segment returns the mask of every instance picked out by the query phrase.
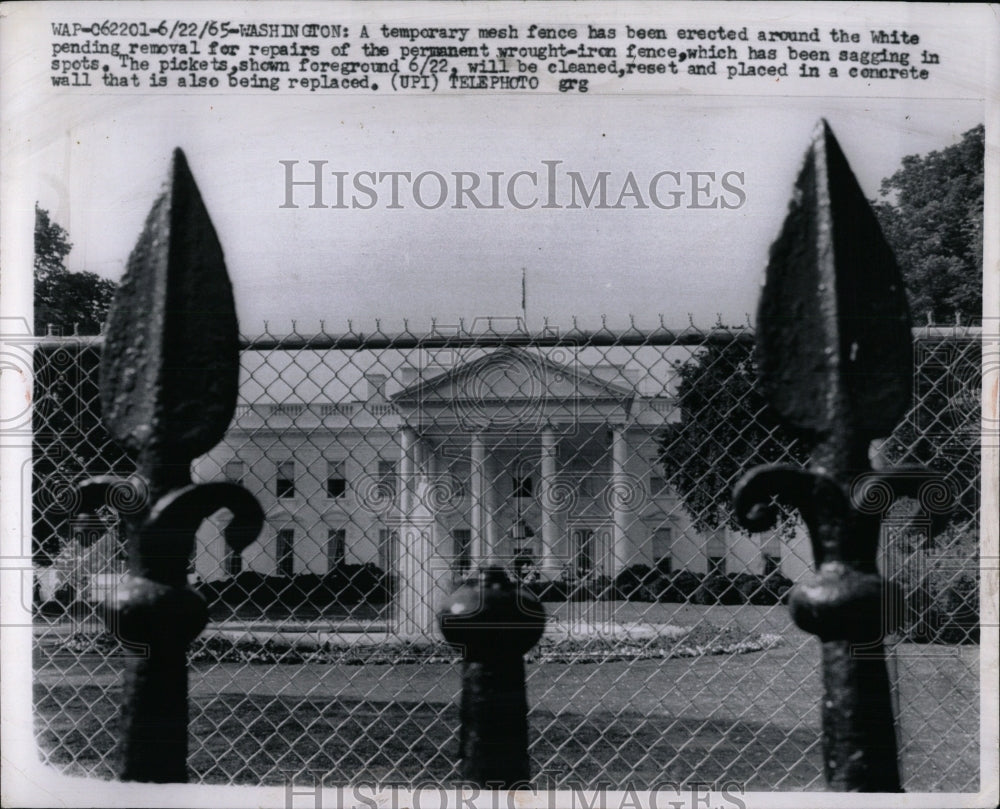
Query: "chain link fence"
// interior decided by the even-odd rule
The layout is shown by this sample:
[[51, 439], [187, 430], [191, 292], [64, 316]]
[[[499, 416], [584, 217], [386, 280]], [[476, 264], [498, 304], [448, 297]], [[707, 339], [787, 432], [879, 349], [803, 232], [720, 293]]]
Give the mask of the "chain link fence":
[[[481, 563], [498, 564], [541, 597], [549, 617], [546, 635], [528, 657], [532, 768], [538, 785], [559, 789], [736, 783], [749, 790], [821, 789], [819, 643], [792, 625], [782, 601], [790, 585], [813, 565], [808, 537], [792, 514], [768, 535], [747, 535], [733, 521], [729, 496], [737, 477], [759, 462], [805, 462], [803, 451], [776, 424], [756, 389], [752, 329], [562, 332], [550, 327], [535, 335], [492, 321], [422, 334], [264, 335], [243, 340], [240, 403], [224, 442], [192, 465], [195, 481], [236, 480], [257, 496], [267, 515], [264, 533], [240, 555], [224, 544], [225, 511], [202, 525], [188, 577], [210, 603], [211, 624], [190, 649], [192, 781], [205, 783], [446, 784], [457, 781], [459, 660], [434, 629], [434, 604]], [[872, 445], [874, 465], [920, 462], [941, 472], [958, 503], [946, 520], [907, 500], [893, 508], [882, 542], [882, 572], [905, 590], [904, 614], [890, 616], [889, 666], [897, 702], [902, 772], [907, 790], [975, 791], [979, 785], [978, 640], [981, 338], [978, 329], [915, 329], [914, 406], [892, 437]], [[86, 338], [49, 339], [36, 351], [32, 531], [35, 562], [35, 688], [37, 739], [43, 760], [72, 773], [111, 778], [123, 651], [100, 619], [100, 603], [120, 585], [126, 568], [119, 521], [138, 506], [132, 488], [113, 489], [99, 515], [75, 519], [75, 485], [96, 474], [130, 475], [133, 467], [100, 427], [97, 387], [99, 340]]]

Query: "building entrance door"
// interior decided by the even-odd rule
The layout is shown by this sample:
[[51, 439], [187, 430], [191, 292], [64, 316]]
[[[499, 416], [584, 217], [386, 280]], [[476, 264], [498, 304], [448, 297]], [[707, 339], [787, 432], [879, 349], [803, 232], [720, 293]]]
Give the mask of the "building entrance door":
[[608, 573], [607, 560], [607, 555], [609, 547], [609, 531], [598, 527], [576, 526], [571, 529], [572, 552], [574, 559], [574, 573], [580, 577], [604, 574]]
[[587, 528], [577, 528], [572, 531], [572, 539], [575, 562], [575, 571], [578, 576], [586, 576], [592, 572], [594, 561], [594, 530]]

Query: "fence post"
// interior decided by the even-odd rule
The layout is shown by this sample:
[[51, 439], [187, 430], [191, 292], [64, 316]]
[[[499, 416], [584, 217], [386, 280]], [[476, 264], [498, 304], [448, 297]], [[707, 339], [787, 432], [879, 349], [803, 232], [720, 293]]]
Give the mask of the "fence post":
[[263, 524], [263, 512], [252, 494], [232, 483], [191, 484], [190, 461], [210, 450], [223, 436], [235, 410], [239, 374], [238, 329], [232, 292], [219, 242], [183, 154], [175, 150], [166, 188], [155, 202], [131, 256], [110, 313], [100, 371], [102, 420], [110, 435], [135, 459], [138, 474], [127, 480], [105, 477], [91, 479], [81, 486], [80, 510], [86, 513], [108, 504], [123, 513], [128, 543], [129, 573], [123, 586], [105, 606], [105, 621], [127, 648], [121, 716], [119, 777], [125, 781], [186, 782], [188, 719], [186, 649], [208, 622], [204, 598], [187, 584], [187, 572], [197, 529], [204, 518], [225, 507], [234, 515], [224, 534], [231, 549], [241, 551], [255, 539]]
[[812, 140], [780, 235], [772, 247], [758, 312], [757, 353], [764, 396], [779, 418], [812, 450], [809, 470], [783, 465], [761, 466], [749, 472], [735, 488], [735, 511], [745, 527], [758, 532], [774, 526], [778, 516], [775, 499], [799, 510], [810, 534], [816, 571], [793, 588], [788, 601], [795, 623], [821, 640], [824, 691], [822, 706], [824, 769], [828, 785], [836, 791], [901, 792], [894, 721], [883, 641], [900, 595], [896, 586], [884, 581], [875, 567], [883, 513], [893, 495], [918, 495], [927, 510], [941, 512], [948, 494], [937, 477], [917, 467], [874, 473], [867, 458], [871, 440], [888, 435], [912, 404], [913, 354], [909, 312], [902, 278], [874, 215], [826, 121], [821, 121]]
[[461, 775], [468, 783], [481, 787], [511, 789], [530, 780], [526, 687], [523, 655], [538, 642], [544, 631], [545, 616], [543, 607], [534, 595], [511, 583], [502, 567], [485, 566], [480, 570], [478, 579], [470, 579], [454, 591], [444, 603], [439, 613], [439, 627], [448, 643], [462, 651], [462, 689], [460, 711], [460, 737]]

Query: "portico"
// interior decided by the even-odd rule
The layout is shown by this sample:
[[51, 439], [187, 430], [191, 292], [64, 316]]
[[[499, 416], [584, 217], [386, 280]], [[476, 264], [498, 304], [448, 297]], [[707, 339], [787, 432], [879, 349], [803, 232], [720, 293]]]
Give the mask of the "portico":
[[[631, 452], [628, 435], [634, 391], [524, 351], [505, 348], [405, 388], [391, 398], [400, 415], [400, 469], [406, 495], [400, 500], [401, 520], [406, 525], [413, 515], [431, 513], [436, 533], [437, 564], [456, 568], [456, 553], [446, 540], [457, 531], [469, 530], [470, 543], [461, 567], [473, 567], [491, 561], [509, 565], [515, 557], [531, 556], [542, 578], [558, 578], [565, 570], [571, 575], [600, 574], [614, 576], [636, 561], [636, 545], [629, 533], [637, 528], [636, 507], [646, 495], [646, 481], [629, 471]], [[415, 492], [424, 492], [421, 503]]]

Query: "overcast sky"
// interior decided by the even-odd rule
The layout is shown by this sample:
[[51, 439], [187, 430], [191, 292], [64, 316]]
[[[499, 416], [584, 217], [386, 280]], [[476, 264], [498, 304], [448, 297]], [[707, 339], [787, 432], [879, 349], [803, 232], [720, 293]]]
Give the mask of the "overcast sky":
[[[826, 115], [869, 197], [905, 155], [946, 147], [983, 119], [981, 103], [940, 101], [618, 97], [505, 97], [502, 104], [472, 105], [467, 98], [427, 97], [402, 99], [266, 97], [267, 106], [242, 98], [173, 96], [166, 102], [155, 98], [101, 99], [78, 117], [61, 110], [66, 126], [39, 149], [46, 167], [36, 197], [69, 232], [74, 245], [68, 265], [117, 280], [166, 173], [172, 147], [183, 147], [224, 246], [244, 331], [259, 332], [265, 319], [280, 333], [296, 318], [300, 330], [344, 329], [348, 318], [367, 329], [378, 316], [388, 328], [409, 317], [412, 325], [521, 314], [521, 268], [526, 268], [528, 322], [537, 327], [545, 314], [562, 326], [573, 315], [592, 326], [603, 312], [615, 324], [634, 314], [639, 325], [656, 323], [661, 312], [671, 326], [715, 321], [742, 322], [755, 307], [757, 284], [783, 217], [798, 167], [818, 117]], [[297, 191], [302, 208], [284, 210], [284, 169], [279, 160], [299, 160], [300, 177], [310, 176], [309, 160], [327, 160], [327, 171], [470, 171], [485, 178], [488, 171], [544, 171], [543, 160], [562, 160], [561, 171], [578, 171], [591, 182], [598, 171], [610, 171], [609, 188], [619, 189], [630, 170], [642, 184], [658, 171], [742, 171], [747, 202], [736, 210], [610, 210], [422, 209], [410, 202], [403, 210], [386, 210], [384, 201], [371, 210], [307, 209], [308, 193]]]

